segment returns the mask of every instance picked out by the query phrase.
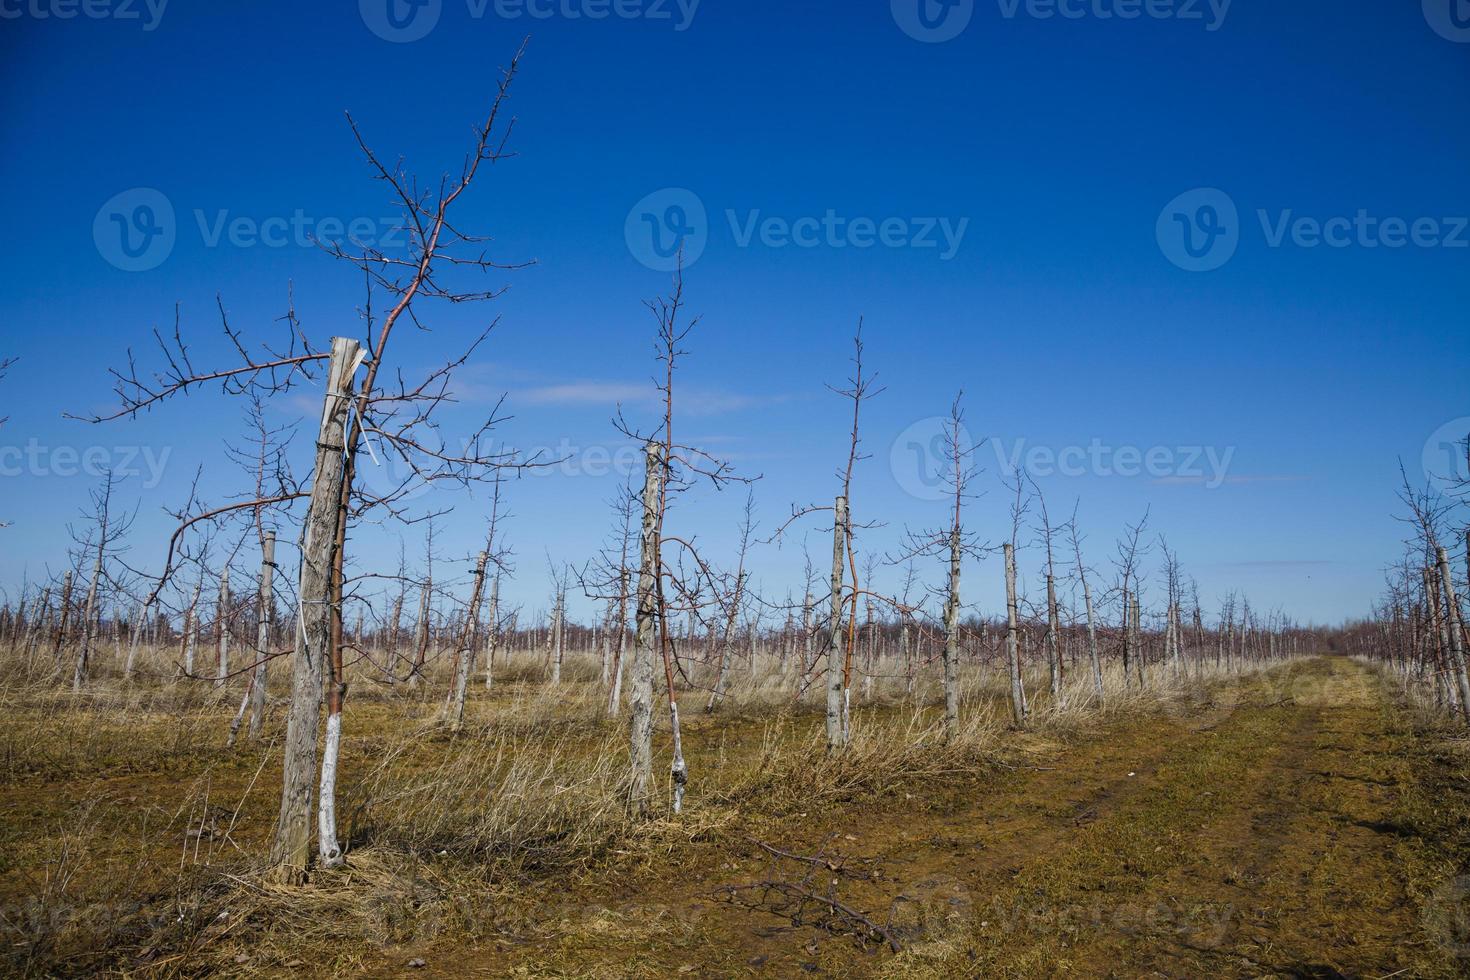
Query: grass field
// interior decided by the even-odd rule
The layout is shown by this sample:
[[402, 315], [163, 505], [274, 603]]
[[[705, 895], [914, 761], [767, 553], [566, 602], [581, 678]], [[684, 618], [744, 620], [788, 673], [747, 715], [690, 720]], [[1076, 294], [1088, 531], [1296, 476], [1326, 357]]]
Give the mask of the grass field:
[[962, 736], [943, 745], [930, 689], [881, 688], [854, 712], [854, 747], [839, 759], [824, 756], [820, 716], [772, 676], [742, 677], [722, 711], [707, 716], [690, 697], [683, 736], [693, 778], [684, 813], [635, 824], [621, 803], [627, 754], [624, 720], [608, 720], [590, 659], [573, 659], [562, 687], [548, 689], [532, 663], [509, 665], [493, 690], [475, 689], [466, 730], [453, 738], [437, 722], [444, 687], [437, 678], [414, 692], [364, 686], [350, 699], [339, 808], [349, 851], [345, 869], [317, 874], [307, 889], [283, 889], [260, 872], [279, 800], [278, 710], [263, 742], [223, 747], [237, 692], [161, 680], [129, 686], [106, 680], [78, 699], [40, 680], [11, 679], [3, 690], [0, 865], [6, 973], [333, 974], [344, 972], [558, 976], [772, 975], [1015, 976], [1459, 976], [1470, 962], [1470, 887], [1461, 888], [1468, 829], [1464, 747], [1354, 660], [1317, 658], [1196, 686], [1110, 693], [1107, 708], [1037, 706], [1038, 723], [1028, 733], [1010, 732], [994, 677], [970, 677]]

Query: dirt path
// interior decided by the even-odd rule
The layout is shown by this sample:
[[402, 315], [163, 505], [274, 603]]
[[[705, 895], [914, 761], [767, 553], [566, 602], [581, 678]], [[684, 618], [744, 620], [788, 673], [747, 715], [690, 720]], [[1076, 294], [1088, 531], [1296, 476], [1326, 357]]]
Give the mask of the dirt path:
[[[1149, 976], [1418, 977], [1470, 973], [1470, 947], [1456, 939], [1470, 905], [1449, 881], [1462, 869], [1452, 841], [1463, 834], [1467, 787], [1456, 758], [1436, 756], [1433, 742], [1419, 737], [1366, 669], [1345, 660], [1317, 660], [1284, 668], [1177, 715], [1121, 720], [1089, 739], [1035, 748], [1027, 764], [888, 794], [877, 801], [747, 828], [750, 836], [792, 853], [831, 855], [841, 872], [771, 855], [751, 841], [736, 847], [700, 841], [579, 883], [574, 895], [549, 882], [537, 897], [540, 907], [500, 943], [432, 958], [429, 973], [542, 976]], [[865, 949], [852, 934], [866, 929], [861, 920], [810, 901], [799, 926], [789, 916], [801, 889], [832, 898], [873, 925]], [[723, 888], [757, 883], [778, 884], [726, 894]]]

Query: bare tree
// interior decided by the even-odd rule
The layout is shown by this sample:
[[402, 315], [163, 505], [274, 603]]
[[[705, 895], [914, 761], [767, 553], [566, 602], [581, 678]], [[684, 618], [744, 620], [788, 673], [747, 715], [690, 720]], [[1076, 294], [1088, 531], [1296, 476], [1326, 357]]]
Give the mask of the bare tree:
[[[964, 501], [973, 496], [968, 489], [978, 472], [971, 461], [977, 447], [969, 444], [965, 434], [962, 391], [954, 398], [943, 435], [950, 516], [949, 526], [941, 530], [910, 534], [908, 547], [902, 555], [890, 559], [890, 563], [911, 562], [915, 556], [941, 554], [947, 559], [947, 577], [942, 614], [943, 652], [944, 725], [947, 738], [954, 738], [958, 732], [960, 708], [959, 669], [960, 654], [961, 566], [964, 555], [979, 557], [985, 552], [964, 529], [962, 514]], [[903, 600], [899, 604], [900, 617], [905, 617], [902, 637], [903, 645], [907, 645], [908, 588], [906, 584]]]
[[1124, 535], [1117, 545], [1117, 556], [1114, 561], [1120, 584], [1119, 593], [1122, 610], [1122, 661], [1125, 687], [1130, 683], [1130, 665], [1136, 661], [1137, 680], [1141, 688], [1144, 684], [1143, 657], [1138, 645], [1138, 617], [1139, 563], [1149, 550], [1140, 544], [1148, 523], [1148, 510], [1136, 525], [1126, 525]]
[[[341, 244], [325, 245], [325, 251], [352, 264], [363, 275], [367, 295], [360, 313], [371, 340], [366, 347], [347, 337], [333, 339], [330, 352], [313, 347], [291, 311], [285, 318], [289, 347], [253, 355], [220, 306], [223, 329], [242, 363], [219, 369], [195, 369], [177, 325], [170, 341], [154, 333], [167, 367], [145, 378], [130, 359], [128, 369], [113, 372], [121, 407], [111, 414], [89, 416], [90, 421], [133, 416], [201, 386], [217, 384], [228, 394], [274, 395], [313, 378], [327, 360], [327, 381], [311, 487], [211, 508], [197, 506], [173, 533], [158, 588], [168, 579], [176, 542], [193, 524], [307, 499], [291, 713], [288, 718], [286, 776], [273, 855], [287, 881], [303, 881], [308, 864], [311, 787], [314, 776], [318, 691], [324, 687], [328, 718], [318, 794], [318, 849], [324, 866], [340, 864], [343, 856], [335, 837], [334, 793], [344, 697], [342, 604], [346, 580], [344, 560], [350, 521], [375, 508], [405, 520], [404, 501], [417, 485], [440, 482], [462, 485], [489, 478], [502, 468], [534, 465], [535, 461], [487, 445], [489, 430], [501, 420], [498, 403], [458, 450], [449, 448], [437, 431], [435, 412], [449, 400], [452, 377], [495, 326], [493, 320], [460, 354], [413, 383], [399, 376], [394, 386], [379, 385], [390, 342], [400, 324], [426, 329], [423, 302], [463, 303], [496, 298], [500, 289], [460, 288], [451, 281], [456, 273], [485, 274], [518, 267], [491, 260], [481, 238], [464, 233], [451, 216], [482, 170], [510, 155], [505, 148], [513, 123], [501, 119], [521, 52], [502, 73], [487, 116], [475, 127], [473, 145], [457, 173], [425, 189], [399, 165], [385, 166], [349, 116], [347, 122], [372, 173], [399, 206], [408, 243], [400, 254], [365, 245], [352, 252]], [[370, 491], [355, 479], [358, 450], [364, 446], [375, 459], [379, 453], [404, 463], [408, 476], [387, 491]], [[388, 298], [382, 319], [375, 314], [374, 297]], [[361, 384], [354, 384], [358, 368], [365, 368]]]
[[[632, 704], [632, 807], [639, 813], [649, 812], [651, 769], [651, 643], [655, 632], [663, 663], [673, 749], [671, 768], [674, 813], [679, 813], [688, 780], [687, 764], [683, 755], [675, 672], [676, 650], [670, 631], [670, 613], [687, 612], [693, 621], [710, 604], [719, 584], [691, 539], [671, 533], [666, 524], [672, 499], [701, 479], [720, 489], [732, 481], [749, 483], [750, 479], [735, 476], [729, 464], [698, 448], [674, 440], [675, 376], [684, 343], [700, 321], [698, 316], [685, 318], [682, 263], [675, 275], [671, 293], [645, 304], [656, 321], [655, 358], [663, 373], [653, 380], [662, 404], [663, 416], [658, 431], [644, 435], [624, 420], [620, 409], [614, 425], [626, 436], [645, 446], [647, 460], [645, 473]], [[665, 553], [665, 544], [674, 548], [674, 556]]]
[[104, 564], [109, 554], [126, 535], [132, 523], [132, 516], [127, 516], [122, 521], [115, 520], [112, 511], [112, 497], [116, 483], [110, 471], [104, 475], [102, 487], [92, 492], [95, 543], [90, 537], [78, 542], [84, 549], [92, 552], [94, 560], [82, 614], [82, 633], [73, 676], [73, 691], [80, 691], [86, 681], [95, 637], [99, 595], [106, 574]]
[[1075, 506], [1073, 515], [1068, 525], [1074, 552], [1077, 574], [1083, 590], [1090, 663], [1095, 695], [1100, 705], [1105, 699], [1104, 688], [1092, 594], [1087, 578], [1087, 571], [1081, 552], [1077, 520], [1077, 511]]

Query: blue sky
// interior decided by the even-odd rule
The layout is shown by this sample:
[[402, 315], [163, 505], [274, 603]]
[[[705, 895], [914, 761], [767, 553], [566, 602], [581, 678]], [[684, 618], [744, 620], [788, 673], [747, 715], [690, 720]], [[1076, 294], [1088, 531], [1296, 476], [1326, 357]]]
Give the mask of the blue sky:
[[[545, 606], [547, 560], [581, 562], [604, 539], [618, 475], [603, 470], [596, 448], [623, 446], [609, 420], [615, 404], [651, 422], [652, 321], [640, 303], [669, 286], [644, 230], [691, 227], [687, 295], [702, 319], [682, 375], [682, 429], [757, 476], [756, 507], [767, 531], [797, 503], [831, 498], [845, 450], [846, 406], [823, 387], [843, 380], [858, 317], [885, 393], [870, 404], [854, 502], [858, 518], [885, 521], [859, 544], [870, 553], [894, 549], [903, 530], [944, 520], [911, 462], [960, 387], [985, 471], [967, 523], [992, 540], [1007, 533], [1002, 461], [1027, 460], [1056, 512], [1080, 500], [1090, 564], [1106, 575], [1114, 537], [1148, 507], [1211, 607], [1231, 587], [1306, 620], [1333, 621], [1367, 610], [1402, 532], [1392, 518], [1398, 457], [1417, 474], [1433, 434], [1466, 418], [1470, 122], [1464, 111], [1470, 42], [1445, 5], [1087, 0], [926, 4], [928, 34], [913, 2], [539, 1], [444, 0], [386, 15], [386, 0], [337, 5], [0, 0], [0, 176], [8, 193], [0, 353], [21, 358], [0, 387], [4, 583], [63, 564], [68, 523], [96, 481], [68, 452], [137, 469], [123, 493], [142, 504], [128, 560], [156, 567], [169, 520], [195, 473], [214, 500], [238, 485], [221, 445], [243, 434], [243, 404], [205, 390], [134, 421], [92, 427], [61, 417], [110, 405], [107, 371], [133, 345], [148, 367], [147, 331], [171, 323], [176, 302], [197, 364], [225, 363], [214, 297], [251, 336], [274, 337], [290, 285], [304, 328], [317, 338], [358, 331], [359, 278], [291, 229], [390, 228], [396, 212], [357, 154], [342, 113], [349, 109], [375, 149], [428, 180], [457, 167], [501, 67], [525, 35], [532, 38], [513, 99], [516, 158], [497, 165], [466, 203], [461, 223], [493, 237], [496, 258], [537, 264], [503, 276], [509, 292], [491, 305], [432, 310], [433, 333], [396, 339], [391, 357], [408, 372], [428, 368], [494, 315], [502, 322], [463, 375], [450, 433], [507, 394], [506, 443], [550, 449], [579, 463], [508, 487], [518, 571], [506, 594], [529, 607]], [[718, 562], [727, 559], [744, 494], [695, 492], [676, 515]], [[436, 489], [422, 506], [456, 505], [440, 538], [459, 575], [478, 546], [486, 501]], [[421, 528], [361, 529], [353, 553], [361, 569], [383, 569], [421, 548]], [[172, 233], [132, 271], [112, 214], [136, 218], [141, 201]], [[778, 599], [800, 567], [800, 537], [753, 557], [762, 585]], [[966, 596], [983, 612], [997, 609], [1001, 572], [995, 559], [966, 566]], [[311, 392], [272, 406], [275, 423], [312, 419]], [[1067, 473], [1045, 463], [1072, 446]]]

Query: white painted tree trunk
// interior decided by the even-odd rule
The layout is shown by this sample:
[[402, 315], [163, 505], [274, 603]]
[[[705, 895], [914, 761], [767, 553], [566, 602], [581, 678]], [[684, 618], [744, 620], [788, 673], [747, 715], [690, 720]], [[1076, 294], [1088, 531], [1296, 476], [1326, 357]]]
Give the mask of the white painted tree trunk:
[[1451, 665], [1465, 718], [1470, 722], [1470, 677], [1467, 673], [1466, 657], [1463, 638], [1463, 626], [1460, 620], [1459, 604], [1452, 577], [1446, 549], [1439, 546], [1436, 550], [1440, 585], [1443, 590], [1445, 608], [1443, 618], [1449, 638], [1448, 646], [1451, 656]]
[[[284, 750], [282, 796], [272, 853], [284, 883], [299, 884], [305, 881], [310, 852], [311, 795], [316, 771], [317, 728], [321, 710], [324, 666], [328, 661], [332, 624], [332, 584], [338, 516], [345, 476], [345, 428], [352, 388], [352, 369], [358, 360], [359, 344], [350, 338], [333, 338], [310, 498], [303, 528], [292, 690]], [[327, 740], [323, 755], [318, 813], [319, 854], [325, 866], [340, 864], [342, 853], [335, 836], [335, 778], [342, 728], [340, 710], [329, 711]]]
[[962, 546], [960, 528], [957, 523], [951, 530], [950, 541], [948, 595], [944, 610], [945, 643], [943, 652], [945, 713], [944, 722], [947, 737], [952, 739], [958, 734], [959, 718], [959, 686], [958, 679], [960, 591]]
[[1104, 700], [1104, 686], [1098, 644], [1093, 603], [1090, 587], [1086, 579], [1085, 572], [1081, 572], [1086, 614], [1090, 664], [1092, 672], [1094, 691], [1100, 705]]
[[811, 594], [808, 588], [803, 602], [801, 626], [802, 630], [802, 648], [801, 683], [798, 690], [805, 687], [812, 671], [815, 667], [814, 654], [814, 625], [813, 621], [814, 613]]
[[614, 599], [609, 599], [604, 615], [604, 621], [600, 636], [595, 639], [600, 652], [601, 685], [605, 690], [609, 686], [611, 679], [612, 656], [610, 631], [616, 603]]
[[608, 715], [615, 718], [620, 712], [625, 668], [627, 636], [626, 621], [626, 603], [628, 579], [628, 572], [623, 568], [620, 572], [619, 598], [617, 609], [617, 643], [615, 649], [611, 688], [608, 704]]
[[630, 805], [638, 815], [648, 815], [651, 800], [654, 651], [657, 622], [657, 579], [660, 563], [659, 552], [658, 513], [664, 475], [663, 446], [651, 441], [646, 448], [645, 480], [642, 498], [643, 511], [640, 541], [640, 563], [637, 590], [636, 631], [631, 681], [630, 713], [631, 717], [630, 740], [631, 770]]
[[100, 526], [98, 546], [91, 579], [89, 585], [83, 613], [83, 636], [76, 663], [73, 682], [74, 692], [79, 692], [85, 682], [91, 649], [94, 638], [94, 620], [97, 596], [102, 569], [107, 528], [105, 519]]
[[203, 585], [203, 575], [201, 570], [200, 579], [195, 588], [191, 602], [186, 614], [185, 625], [186, 629], [185, 642], [184, 672], [186, 676], [192, 678], [195, 674], [198, 627], [198, 607]]
[[72, 602], [73, 578], [73, 573], [69, 570], [64, 573], [58, 613], [58, 619], [54, 635], [53, 658], [56, 669], [59, 673], [62, 668], [62, 652], [66, 636]]
[[229, 583], [229, 568], [225, 566], [221, 574], [216, 616], [217, 624], [217, 639], [218, 669], [215, 687], [221, 687], [225, 685], [229, 672], [230, 620], [231, 597]]
[[31, 623], [27, 626], [27, 634], [23, 644], [26, 661], [27, 674], [34, 668], [34, 659], [38, 648], [44, 637], [45, 625], [50, 610], [50, 586], [43, 587], [36, 602]]
[[430, 601], [432, 590], [432, 579], [427, 577], [421, 589], [414, 658], [410, 668], [408, 683], [409, 688], [417, 688], [420, 683], [429, 645], [429, 624]]
[[1059, 618], [1056, 595], [1054, 574], [1049, 571], [1046, 577], [1047, 597], [1047, 614], [1046, 651], [1049, 665], [1052, 694], [1056, 707], [1062, 707], [1063, 695], [1063, 667], [1059, 642]]
[[1016, 581], [1016, 563], [1013, 545], [1006, 542], [1003, 546], [1007, 600], [1007, 648], [1009, 665], [1013, 722], [1018, 727], [1023, 727], [1027, 724], [1028, 707], [1026, 702], [1019, 647], [1019, 630]]
[[482, 551], [478, 556], [470, 601], [466, 614], [462, 637], [456, 655], [456, 669], [449, 721], [451, 730], [455, 732], [462, 730], [467, 691], [475, 654], [475, 637], [488, 554]]
[[140, 603], [135, 609], [130, 630], [128, 651], [123, 670], [124, 682], [132, 678], [135, 668], [137, 654], [144, 630], [144, 620], [146, 613], [146, 607]]
[[716, 676], [711, 695], [706, 708], [706, 712], [713, 712], [724, 695], [740, 601], [742, 597], [743, 574], [738, 578], [728, 611], [718, 654], [718, 664]]
[[493, 579], [489, 605], [486, 646], [485, 679], [485, 687], [488, 691], [493, 687], [494, 665], [494, 658], [498, 642], [498, 610], [499, 574]]
[[831, 591], [828, 628], [825, 643], [827, 660], [826, 683], [826, 726], [827, 746], [829, 751], [840, 750], [848, 742], [846, 718], [848, 707], [844, 673], [842, 626], [844, 566], [848, 512], [847, 498], [839, 495], [835, 500], [833, 538], [833, 559], [830, 583]]
[[256, 664], [252, 674], [249, 737], [253, 740], [260, 738], [267, 702], [270, 637], [274, 608], [273, 587], [275, 531], [266, 531], [263, 538], [261, 567], [258, 579], [256, 643], [255, 648]]
[[556, 612], [551, 623], [551, 683], [558, 686], [562, 681], [562, 662], [566, 645], [566, 592], [558, 592], [556, 599]]

